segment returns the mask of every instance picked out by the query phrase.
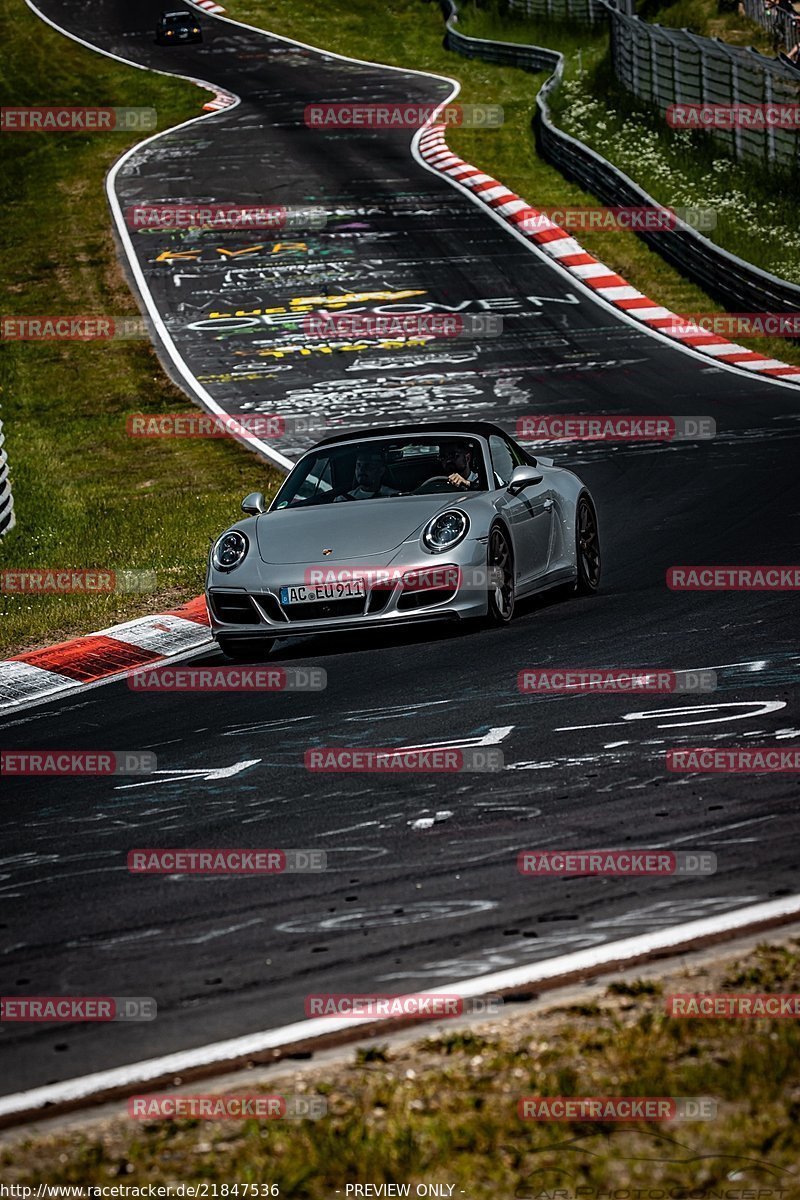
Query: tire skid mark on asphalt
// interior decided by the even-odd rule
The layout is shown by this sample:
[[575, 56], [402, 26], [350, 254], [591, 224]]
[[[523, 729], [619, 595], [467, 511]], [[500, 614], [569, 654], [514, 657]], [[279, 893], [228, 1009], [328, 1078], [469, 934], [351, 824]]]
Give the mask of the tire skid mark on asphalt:
[[198, 945], [207, 943], [254, 926], [264, 924], [264, 917], [256, 917], [244, 922], [213, 929], [206, 933], [190, 937], [172, 938], [172, 944], [189, 945]]
[[[709, 897], [697, 900], [661, 901], [615, 916], [591, 921], [581, 933], [568, 932], [540, 935], [533, 930], [516, 942], [500, 942], [477, 953], [458, 958], [430, 960], [413, 971], [388, 973], [377, 977], [376, 982], [385, 983], [402, 980], [482, 975], [525, 963], [542, 961], [559, 955], [567, 948], [574, 951], [614, 941], [614, 932], [620, 929], [651, 929], [681, 923], [744, 905], [760, 903], [765, 897], [755, 895], [726, 897]], [[530, 916], [532, 926], [542, 917]]]
[[316, 932], [320, 933], [347, 932], [354, 926], [360, 930], [366, 928], [390, 927], [415, 924], [436, 920], [457, 919], [488, 912], [498, 907], [498, 901], [484, 899], [480, 900], [424, 901], [393, 905], [384, 905], [357, 909], [335, 916], [324, 913], [309, 913], [289, 921], [280, 923], [275, 927], [278, 932], [291, 933]]
[[287, 730], [292, 731], [299, 723], [312, 721], [316, 718], [310, 714], [293, 717], [279, 718], [274, 720], [260, 721], [223, 728], [217, 731], [217, 736], [245, 736], [250, 737], [255, 734], [265, 732], [275, 733]]
[[650, 842], [648, 849], [659, 849], [677, 845], [685, 842], [694, 841], [702, 844], [707, 837], [752, 825], [770, 821], [777, 819], [778, 814], [769, 813], [744, 820], [717, 826], [711, 829], [704, 829], [699, 833], [694, 833], [670, 838], [661, 842]]
[[64, 942], [65, 949], [74, 949], [89, 946], [93, 949], [105, 951], [113, 951], [121, 945], [147, 941], [155, 937], [162, 938], [165, 931], [160, 928], [145, 929], [111, 935], [100, 935], [96, 937], [84, 937]]

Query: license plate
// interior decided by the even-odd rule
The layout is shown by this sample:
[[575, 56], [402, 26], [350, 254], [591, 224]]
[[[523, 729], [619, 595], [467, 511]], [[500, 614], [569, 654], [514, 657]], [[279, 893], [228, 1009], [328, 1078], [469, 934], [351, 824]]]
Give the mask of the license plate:
[[364, 598], [366, 594], [364, 579], [353, 580], [313, 585], [302, 585], [281, 587], [279, 592], [281, 604], [287, 604], [310, 603], [355, 598]]

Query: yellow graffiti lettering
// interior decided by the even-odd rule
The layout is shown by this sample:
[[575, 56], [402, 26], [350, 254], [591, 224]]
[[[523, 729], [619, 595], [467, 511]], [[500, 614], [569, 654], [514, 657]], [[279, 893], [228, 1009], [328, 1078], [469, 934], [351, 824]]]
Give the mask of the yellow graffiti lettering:
[[218, 253], [226, 257], [237, 257], [243, 255], [255, 253], [265, 248], [263, 243], [238, 250], [231, 251], [223, 247], [215, 247]]
[[239, 310], [232, 312], [211, 312], [208, 319], [228, 319], [234, 317], [245, 317], [284, 313], [286, 309], [281, 307], [267, 309]]
[[[299, 354], [306, 357], [316, 354], [331, 354], [335, 352], [360, 352], [366, 350], [382, 350], [387, 351], [400, 350], [416, 346], [425, 347], [430, 339], [422, 338], [409, 338], [405, 341], [395, 340], [385, 340], [377, 343], [365, 341], [315, 345], [311, 347], [296, 345], [285, 345], [278, 348], [265, 348], [255, 352], [254, 357], [282, 358], [289, 354]], [[238, 350], [233, 352], [235, 356], [249, 357], [253, 356], [252, 350]]]
[[377, 300], [386, 301], [403, 299], [426, 294], [423, 290], [405, 290], [396, 292], [386, 291], [351, 293], [338, 295], [298, 297], [291, 300], [290, 305], [292, 309], [307, 308], [321, 305], [327, 307], [341, 307], [349, 304]]
[[286, 251], [307, 251], [308, 247], [306, 243], [300, 242], [288, 242], [284, 243], [278, 242], [273, 247], [271, 253], [274, 254]]
[[195, 260], [200, 257], [201, 251], [183, 252], [178, 252], [168, 250], [161, 252], [154, 262], [161, 262], [177, 260]]

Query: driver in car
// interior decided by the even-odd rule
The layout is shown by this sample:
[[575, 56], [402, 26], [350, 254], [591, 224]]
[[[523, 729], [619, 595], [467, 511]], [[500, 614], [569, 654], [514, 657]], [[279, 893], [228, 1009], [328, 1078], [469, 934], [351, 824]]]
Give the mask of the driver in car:
[[479, 475], [473, 464], [473, 453], [471, 449], [457, 443], [449, 443], [441, 446], [441, 458], [450, 484], [462, 490], [470, 490], [476, 488], [479, 482]]
[[359, 451], [356, 459], [353, 485], [350, 490], [336, 497], [336, 501], [368, 499], [399, 494], [396, 489], [383, 485], [383, 480], [386, 470], [386, 462], [384, 454], [376, 448]]

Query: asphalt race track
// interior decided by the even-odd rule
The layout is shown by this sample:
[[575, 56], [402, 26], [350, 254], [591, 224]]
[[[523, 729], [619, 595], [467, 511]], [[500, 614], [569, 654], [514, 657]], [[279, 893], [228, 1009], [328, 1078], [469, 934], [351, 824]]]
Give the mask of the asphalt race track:
[[[309, 639], [279, 646], [275, 663], [325, 668], [329, 685], [323, 693], [153, 695], [114, 682], [4, 719], [2, 748], [154, 749], [161, 774], [146, 778], [4, 779], [1, 879], [3, 994], [154, 996], [159, 1019], [145, 1024], [5, 1027], [0, 1036], [3, 1094], [183, 1048], [302, 1020], [307, 993], [404, 992], [483, 974], [797, 891], [800, 819], [793, 776], [674, 775], [665, 771], [664, 751], [674, 746], [792, 746], [799, 738], [797, 604], [791, 593], [676, 593], [664, 585], [671, 564], [796, 563], [800, 512], [798, 392], [716, 367], [622, 322], [411, 157], [406, 134], [322, 134], [304, 127], [303, 108], [319, 98], [440, 99], [450, 90], [439, 81], [355, 65], [205, 17], [206, 43], [171, 53], [151, 41], [159, 4], [61, 3], [51, 0], [42, 9], [57, 24], [127, 59], [212, 81], [242, 97], [238, 107], [163, 137], [130, 159], [117, 178], [121, 202], [210, 199], [320, 205], [341, 213], [311, 239], [314, 255], [255, 254], [243, 275], [216, 251], [219, 234], [192, 235], [193, 263], [155, 261], [180, 235], [145, 233], [134, 237], [139, 262], [183, 358], [227, 411], [314, 414], [344, 425], [444, 415], [491, 417], [508, 426], [534, 411], [710, 415], [719, 429], [714, 441], [574, 449], [556, 460], [577, 470], [597, 497], [604, 553], [604, 585], [598, 598], [530, 601], [505, 631], [387, 633], [332, 643]], [[222, 339], [190, 326], [214, 311], [285, 307], [298, 297], [410, 289], [449, 306], [510, 297], [503, 336], [372, 356], [257, 356], [286, 343], [291, 327], [270, 325]], [[526, 879], [515, 869], [518, 850], [614, 846], [712, 850], [719, 860], [716, 875], [681, 879]], [[298, 847], [326, 850], [328, 872], [260, 878], [130, 877], [125, 858], [134, 846]], [[466, 743], [500, 746], [504, 771], [453, 775], [327, 775], [306, 772], [302, 755], [311, 745], [411, 746]], [[516, 674], [526, 666], [715, 668], [719, 691], [705, 696], [521, 696]], [[225, 234], [226, 248], [246, 247], [246, 235]]]

